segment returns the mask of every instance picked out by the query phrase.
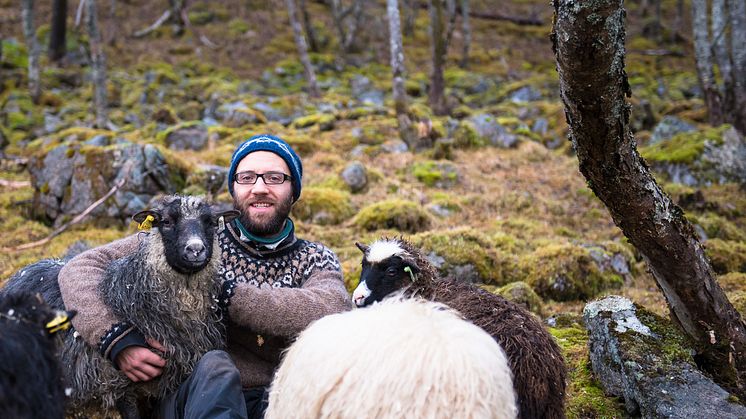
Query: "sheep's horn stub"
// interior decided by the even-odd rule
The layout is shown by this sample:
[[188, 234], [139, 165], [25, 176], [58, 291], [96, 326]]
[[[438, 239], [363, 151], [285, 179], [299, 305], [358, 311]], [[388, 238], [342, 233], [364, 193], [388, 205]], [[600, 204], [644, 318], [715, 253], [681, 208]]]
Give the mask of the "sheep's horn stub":
[[355, 242], [355, 245], [365, 254], [367, 254], [370, 248], [370, 247], [363, 244], [359, 242]]

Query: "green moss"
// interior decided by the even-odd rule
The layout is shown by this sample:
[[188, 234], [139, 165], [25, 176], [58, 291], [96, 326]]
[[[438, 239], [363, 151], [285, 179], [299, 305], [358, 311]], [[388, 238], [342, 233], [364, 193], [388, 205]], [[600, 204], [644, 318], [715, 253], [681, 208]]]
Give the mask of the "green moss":
[[18, 42], [14, 39], [2, 39], [0, 46], [2, 49], [0, 67], [24, 69], [28, 67], [28, 55], [27, 50], [24, 44]]
[[738, 291], [732, 292], [727, 294], [728, 299], [738, 312], [741, 314], [742, 318], [746, 315], [746, 291]]
[[454, 146], [458, 148], [470, 148], [479, 147], [485, 145], [484, 138], [477, 133], [476, 129], [472, 123], [468, 121], [462, 121], [456, 130], [453, 135], [454, 141]]
[[722, 133], [731, 126], [724, 125], [720, 127], [707, 129], [703, 131], [680, 133], [669, 139], [640, 149], [640, 154], [647, 160], [653, 162], [684, 163], [692, 163], [703, 153], [706, 141], [715, 144], [722, 144]]
[[306, 128], [312, 126], [317, 125], [321, 131], [327, 131], [333, 129], [336, 120], [336, 116], [331, 114], [323, 113], [318, 113], [297, 118], [293, 122], [293, 126], [296, 128]]
[[453, 273], [462, 270], [466, 266], [472, 266], [478, 278], [468, 278], [477, 280], [486, 284], [501, 285], [523, 279], [523, 274], [519, 271], [516, 258], [512, 254], [505, 252], [498, 248], [491, 242], [490, 237], [470, 227], [420, 233], [411, 237], [411, 241], [427, 254], [432, 253], [443, 259], [442, 264], [439, 269], [445, 274]]
[[449, 187], [458, 182], [458, 174], [454, 165], [448, 162], [425, 161], [415, 163], [412, 167], [412, 173], [416, 179], [428, 186]]
[[724, 274], [730, 272], [746, 272], [746, 243], [741, 242], [717, 239], [711, 239], [704, 243], [706, 253], [709, 257], [714, 271], [719, 274]]
[[299, 219], [305, 221], [323, 225], [338, 224], [344, 221], [353, 215], [354, 211], [351, 204], [349, 193], [341, 190], [319, 187], [309, 187], [304, 188], [300, 200], [293, 206], [293, 215]]
[[738, 272], [730, 272], [723, 275], [718, 276], [717, 280], [721, 287], [725, 292], [742, 291], [746, 291], [746, 273]]
[[235, 18], [228, 22], [228, 29], [230, 33], [234, 36], [239, 36], [249, 31], [250, 25], [244, 20], [239, 18]]
[[631, 331], [620, 334], [620, 338], [625, 352], [629, 352], [632, 359], [643, 359], [652, 355], [656, 357], [656, 366], [664, 370], [668, 369], [671, 365], [683, 362], [695, 365], [693, 357], [693, 343], [668, 320], [636, 304], [636, 313], [639, 320], [651, 330], [656, 337], [647, 336]]
[[691, 221], [701, 226], [708, 238], [717, 238], [719, 239], [746, 242], [746, 232], [737, 226], [731, 221], [719, 215], [710, 212], [700, 215], [692, 215], [688, 214], [687, 218]]
[[529, 274], [527, 282], [544, 298], [549, 298], [559, 301], [567, 301], [589, 299], [608, 289], [619, 289], [623, 284], [623, 277], [609, 269], [602, 272], [592, 257], [590, 248], [570, 243], [553, 243], [536, 249], [533, 253], [521, 259], [521, 265]]
[[183, 123], [175, 125], [170, 126], [167, 128], [157, 133], [155, 137], [156, 143], [160, 145], [165, 145], [167, 139], [169, 135], [175, 131], [180, 129], [203, 125], [202, 121], [188, 121]]
[[619, 418], [627, 416], [621, 400], [606, 396], [602, 388], [593, 375], [592, 369], [589, 358], [587, 332], [581, 327], [573, 327], [571, 328], [549, 328], [550, 333], [554, 336], [564, 356], [568, 370], [568, 385], [566, 389], [566, 412], [568, 419], [595, 418]]
[[522, 281], [517, 281], [508, 284], [495, 290], [496, 294], [501, 296], [508, 300], [518, 304], [541, 317], [543, 317], [543, 301], [528, 284]]
[[428, 229], [431, 223], [430, 217], [426, 211], [419, 205], [413, 202], [399, 199], [391, 199], [372, 204], [360, 210], [353, 220], [353, 223], [360, 228], [369, 231], [387, 229], [393, 229], [409, 233], [414, 233]]

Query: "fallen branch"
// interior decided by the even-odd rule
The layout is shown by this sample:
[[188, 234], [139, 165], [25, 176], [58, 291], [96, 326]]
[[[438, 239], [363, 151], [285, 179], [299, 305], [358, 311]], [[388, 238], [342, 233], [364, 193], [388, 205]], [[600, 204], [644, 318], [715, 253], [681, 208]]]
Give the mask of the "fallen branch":
[[3, 179], [0, 179], [0, 187], [7, 187], [12, 189], [16, 189], [30, 186], [32, 184], [28, 181], [15, 181]]
[[119, 189], [126, 183], [126, 177], [122, 177], [104, 196], [92, 204], [81, 213], [68, 222], [59, 227], [46, 237], [40, 240], [34, 242], [28, 243], [14, 247], [4, 247], [0, 249], [5, 252], [13, 252], [32, 248], [44, 245], [73, 225], [78, 223], [115, 193]]
[[188, 30], [189, 30], [196, 34], [201, 43], [209, 48], [213, 49], [217, 49], [222, 46], [216, 44], [211, 41], [203, 34], [194, 27], [191, 23], [185, 7], [181, 12], [183, 21]]
[[166, 22], [171, 16], [171, 11], [167, 9], [152, 25], [146, 28], [136, 32], [132, 36], [135, 38], [140, 38], [145, 36], [151, 33], [156, 30]]
[[80, 0], [80, 1], [77, 8], [74, 23], [74, 28], [78, 28], [82, 19], [83, 10], [84, 6], [86, 0]]

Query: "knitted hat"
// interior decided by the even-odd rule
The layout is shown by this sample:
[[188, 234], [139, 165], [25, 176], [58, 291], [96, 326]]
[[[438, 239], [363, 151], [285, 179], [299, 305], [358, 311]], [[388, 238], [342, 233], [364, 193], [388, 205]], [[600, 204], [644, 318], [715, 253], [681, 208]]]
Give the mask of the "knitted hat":
[[293, 201], [297, 201], [301, 193], [302, 177], [303, 170], [301, 161], [299, 157], [289, 144], [275, 136], [265, 134], [253, 136], [240, 145], [234, 152], [231, 159], [231, 163], [228, 175], [228, 186], [230, 194], [233, 195], [233, 188], [234, 178], [238, 164], [247, 155], [256, 151], [268, 151], [278, 155], [285, 161], [290, 171], [293, 195]]

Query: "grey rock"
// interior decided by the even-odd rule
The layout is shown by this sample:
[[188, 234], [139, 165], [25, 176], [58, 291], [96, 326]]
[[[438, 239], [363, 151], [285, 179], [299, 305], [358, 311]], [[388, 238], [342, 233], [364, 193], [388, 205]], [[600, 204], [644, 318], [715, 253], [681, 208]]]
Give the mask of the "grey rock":
[[453, 211], [446, 207], [442, 205], [438, 204], [432, 204], [427, 206], [427, 208], [430, 212], [439, 217], [445, 218], [449, 216], [453, 213]]
[[524, 86], [511, 93], [509, 97], [509, 100], [514, 103], [521, 103], [534, 101], [542, 99], [542, 94], [537, 90], [531, 86]]
[[[627, 413], [648, 418], [690, 418], [701, 417], [724, 418], [742, 418], [746, 416], [746, 407], [728, 401], [729, 394], [698, 371], [691, 356], [673, 356], [667, 355], [675, 344], [670, 335], [662, 336], [654, 332], [651, 324], [647, 324], [638, 316], [638, 308], [628, 299], [616, 295], [587, 304], [583, 312], [584, 323], [589, 332], [590, 360], [594, 374], [608, 394], [624, 398]], [[678, 333], [673, 325], [663, 319], [648, 315], [645, 321], [654, 321], [672, 333]], [[687, 348], [681, 348], [682, 354], [686, 353]]]
[[63, 123], [62, 119], [58, 116], [53, 114], [45, 113], [44, 116], [44, 134], [50, 134], [56, 132], [62, 127]]
[[352, 96], [362, 103], [368, 105], [379, 107], [384, 106], [384, 92], [378, 89], [376, 89], [372, 81], [366, 77], [361, 75], [355, 75], [350, 81]]
[[478, 135], [484, 138], [489, 144], [502, 148], [511, 148], [517, 146], [518, 142], [518, 137], [508, 132], [503, 126], [499, 124], [494, 116], [485, 113], [475, 115], [469, 118], [469, 121], [473, 124]]
[[389, 140], [384, 142], [381, 146], [382, 150], [386, 152], [394, 154], [398, 154], [403, 153], [408, 151], [408, 147], [407, 144], [400, 140]]
[[364, 165], [359, 162], [352, 162], [345, 167], [341, 174], [342, 179], [348, 186], [353, 193], [363, 191], [368, 184], [367, 171]]
[[260, 118], [242, 101], [235, 101], [237, 102], [226, 103], [221, 105], [216, 109], [215, 114], [218, 120], [228, 127], [239, 127], [260, 122]]
[[705, 143], [705, 148], [702, 158], [704, 164], [711, 167], [719, 183], [736, 182], [746, 186], [746, 142], [736, 129], [732, 127], [723, 133], [722, 140], [722, 144], [717, 145], [709, 143]]
[[354, 158], [359, 158], [364, 156], [365, 152], [368, 147], [369, 146], [361, 144], [356, 146], [350, 151], [350, 156]]
[[269, 104], [265, 102], [259, 102], [252, 105], [253, 109], [254, 109], [260, 112], [265, 116], [268, 121], [279, 121], [284, 118], [279, 110], [273, 107]]
[[85, 142], [85, 144], [90, 145], [102, 147], [110, 144], [110, 139], [108, 136], [99, 134], [94, 136]]
[[696, 127], [674, 116], [668, 116], [664, 117], [655, 127], [651, 136], [650, 144], [655, 144], [661, 141], [669, 139], [678, 134], [682, 133], [695, 131]]
[[547, 119], [542, 117], [543, 118], [537, 118], [534, 123], [531, 129], [532, 132], [542, 135], [546, 135], [548, 131], [549, 125], [548, 121]]
[[165, 139], [166, 144], [170, 149], [177, 150], [201, 150], [206, 147], [208, 139], [208, 132], [206, 127], [200, 124], [179, 127], [170, 132], [169, 132]]

